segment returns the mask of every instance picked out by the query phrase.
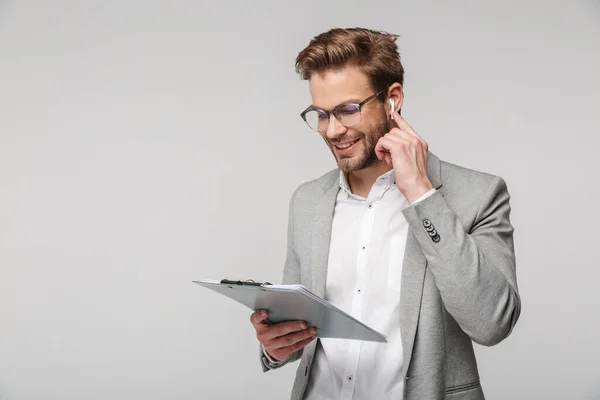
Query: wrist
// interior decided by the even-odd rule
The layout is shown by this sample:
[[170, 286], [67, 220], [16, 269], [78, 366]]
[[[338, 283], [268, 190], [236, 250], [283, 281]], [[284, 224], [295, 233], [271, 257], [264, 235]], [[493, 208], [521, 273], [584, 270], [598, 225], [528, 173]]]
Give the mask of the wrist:
[[429, 182], [426, 183], [421, 185], [416, 188], [405, 195], [408, 201], [411, 205], [418, 199], [424, 195], [432, 189], [433, 189], [433, 185]]

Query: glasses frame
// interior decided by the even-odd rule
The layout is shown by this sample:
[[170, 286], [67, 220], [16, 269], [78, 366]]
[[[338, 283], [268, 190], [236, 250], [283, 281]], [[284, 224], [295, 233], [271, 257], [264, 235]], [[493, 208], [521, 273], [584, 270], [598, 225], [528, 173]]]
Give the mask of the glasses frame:
[[[386, 90], [382, 90], [357, 103], [342, 103], [338, 105], [332, 110], [326, 110], [319, 108], [313, 107], [312, 105], [305, 109], [300, 115], [301, 117], [311, 130], [321, 133], [325, 132], [311, 127], [306, 118], [306, 114], [311, 111], [320, 111], [326, 114], [328, 119], [328, 125], [330, 120], [332, 113], [336, 119], [345, 126], [349, 128], [356, 126], [362, 121], [362, 109], [363, 105], [382, 94]], [[355, 124], [350, 126], [342, 123], [339, 118], [337, 114], [338, 110], [342, 107], [348, 106], [352, 105], [357, 107], [360, 114], [360, 120]]]

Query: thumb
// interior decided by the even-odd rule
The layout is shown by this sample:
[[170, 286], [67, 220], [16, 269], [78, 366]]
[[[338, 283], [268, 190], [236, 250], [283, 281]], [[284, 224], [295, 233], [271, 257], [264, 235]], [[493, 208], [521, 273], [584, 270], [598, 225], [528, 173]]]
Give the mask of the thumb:
[[268, 312], [267, 310], [258, 310], [251, 314], [250, 318], [251, 324], [256, 325], [263, 324], [267, 322]]

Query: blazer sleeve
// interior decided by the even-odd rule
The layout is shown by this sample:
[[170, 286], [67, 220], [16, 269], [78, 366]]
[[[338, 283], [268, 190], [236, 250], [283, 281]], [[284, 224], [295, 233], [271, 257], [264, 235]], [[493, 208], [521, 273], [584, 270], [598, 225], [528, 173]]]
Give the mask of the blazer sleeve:
[[[295, 249], [294, 240], [294, 203], [300, 187], [298, 187], [294, 192], [289, 203], [287, 238], [287, 250], [283, 273], [283, 284], [295, 284], [301, 282], [300, 271], [300, 261]], [[267, 357], [266, 353], [262, 344], [259, 344], [259, 354], [261, 362], [262, 371], [266, 372], [272, 369], [280, 368], [287, 364], [298, 360], [302, 356], [303, 348], [293, 353], [285, 360], [275, 363], [270, 360], [270, 357]]]
[[520, 315], [521, 304], [516, 275], [516, 262], [513, 239], [514, 229], [510, 221], [510, 195], [505, 181], [500, 176], [494, 176], [482, 199], [472, 226], [467, 230], [447, 203], [443, 195], [440, 191], [402, 211], [420, 244], [435, 280], [445, 307], [463, 330], [474, 342], [486, 346], [495, 345], [510, 335]]

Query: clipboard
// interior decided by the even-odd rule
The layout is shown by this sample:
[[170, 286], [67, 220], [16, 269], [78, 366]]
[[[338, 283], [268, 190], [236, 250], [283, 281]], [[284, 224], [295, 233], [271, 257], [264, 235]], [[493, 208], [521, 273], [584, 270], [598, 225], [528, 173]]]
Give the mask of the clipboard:
[[297, 284], [287, 285], [274, 285], [268, 282], [261, 283], [250, 280], [244, 281], [223, 279], [219, 280], [198, 280], [192, 282], [225, 296], [245, 306], [253, 311], [264, 309], [269, 310], [269, 321], [273, 323], [298, 320], [306, 321], [309, 325], [317, 328], [317, 337], [368, 341], [386, 343], [386, 336], [353, 317], [327, 301], [315, 295], [302, 285]]

